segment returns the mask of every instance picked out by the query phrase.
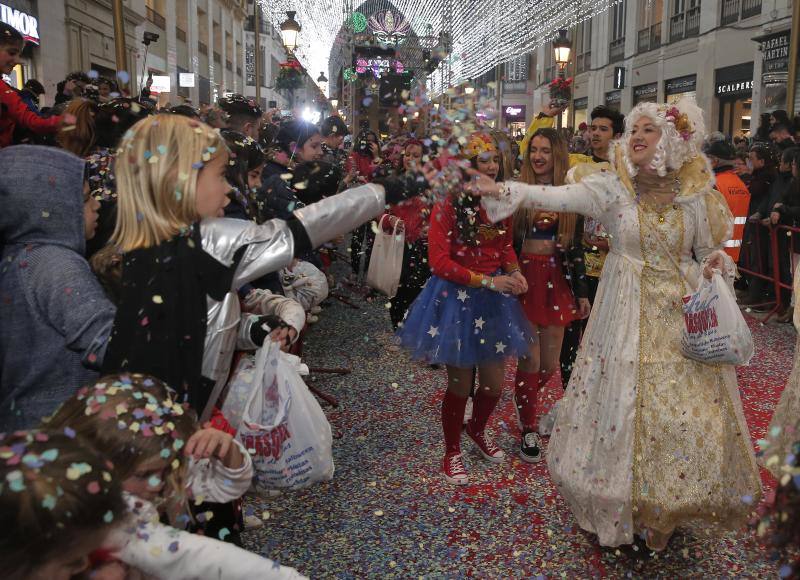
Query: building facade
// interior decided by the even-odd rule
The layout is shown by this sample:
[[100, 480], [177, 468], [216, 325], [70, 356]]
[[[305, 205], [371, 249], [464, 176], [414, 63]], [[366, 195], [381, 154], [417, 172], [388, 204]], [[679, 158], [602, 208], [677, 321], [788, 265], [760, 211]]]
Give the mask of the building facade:
[[[128, 59], [126, 72], [130, 79], [133, 92], [137, 92], [151, 73], [154, 79], [153, 89], [162, 105], [168, 103], [177, 104], [189, 99], [193, 104], [209, 103], [226, 93], [244, 91], [244, 25], [247, 5], [246, 0], [124, 0], [124, 22]], [[25, 3], [39, 20], [40, 43], [37, 56], [31, 59], [26, 75], [40, 80], [46, 88], [45, 104], [52, 103], [56, 83], [72, 71], [95, 71], [102, 76], [114, 77], [117, 73], [111, 3], [103, 0], [3, 0], [7, 2]], [[159, 36], [148, 44], [143, 42], [145, 31]]]
[[[262, 10], [262, 16], [259, 20], [260, 73], [259, 78], [261, 85], [260, 89], [261, 107], [265, 110], [270, 109], [291, 110], [294, 105], [293, 101], [297, 96], [286, 91], [277, 89], [274, 85], [280, 71], [280, 64], [286, 61], [286, 51], [283, 45], [279, 29], [267, 20]], [[245, 73], [245, 96], [255, 97], [256, 74], [254, 13], [255, 7], [252, 1], [245, 24]]]
[[[755, 130], [760, 113], [785, 108], [791, 14], [791, 0], [701, 0], [674, 0], [623, 0], [609, 9], [569, 31], [573, 49], [567, 74], [574, 77], [573, 100], [561, 123], [574, 127], [587, 120], [591, 108], [603, 104], [626, 111], [640, 101], [672, 102], [684, 95], [693, 95], [706, 114], [708, 131], [718, 130], [730, 135], [748, 134], [751, 127]], [[548, 84], [557, 74], [552, 45], [548, 44], [529, 54], [530, 74], [527, 106], [537, 112], [549, 102]], [[509, 99], [504, 90], [503, 103]]]

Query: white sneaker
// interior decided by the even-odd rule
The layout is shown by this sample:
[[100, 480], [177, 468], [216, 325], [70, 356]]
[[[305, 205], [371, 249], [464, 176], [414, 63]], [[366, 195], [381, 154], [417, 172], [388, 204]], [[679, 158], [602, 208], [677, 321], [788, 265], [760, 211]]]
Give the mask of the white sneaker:
[[469, 396], [467, 399], [464, 416], [463, 423], [464, 424], [471, 420], [473, 413], [473, 399]]

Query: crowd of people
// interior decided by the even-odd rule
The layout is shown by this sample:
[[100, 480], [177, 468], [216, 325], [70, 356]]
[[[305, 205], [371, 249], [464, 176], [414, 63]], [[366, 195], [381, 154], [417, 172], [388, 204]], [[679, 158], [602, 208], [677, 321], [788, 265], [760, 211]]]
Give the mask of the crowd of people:
[[[0, 193], [3, 197], [0, 328], [0, 516], [10, 533], [0, 540], [0, 562], [8, 578], [126, 578], [295, 578], [300, 572], [242, 549], [240, 534], [249, 525], [240, 506], [253, 481], [253, 459], [222, 410], [228, 386], [236, 380], [235, 355], [273, 344], [296, 354], [334, 283], [359, 287], [370, 267], [376, 231], [402, 232], [402, 256], [388, 317], [399, 347], [422, 364], [445, 368], [446, 384], [441, 409], [444, 450], [440, 472], [447, 483], [461, 486], [471, 481], [461, 448], [462, 431], [486, 461], [499, 465], [506, 457], [488, 427], [503, 390], [506, 365], [516, 364], [513, 394], [519, 429], [518, 456], [530, 464], [546, 459], [550, 475], [582, 529], [595, 533], [601, 546], [642, 545], [664, 551], [676, 527], [697, 521], [712, 528], [737, 529], [750, 519], [763, 493], [732, 366], [702, 364], [680, 355], [682, 278], [696, 281], [718, 269], [732, 284], [737, 265], [724, 245], [735, 233], [733, 194], [750, 195], [740, 265], [766, 274], [761, 229], [800, 221], [796, 153], [791, 125], [775, 111], [773, 124], [751, 146], [706, 134], [702, 111], [689, 99], [673, 105], [639, 104], [626, 116], [604, 106], [593, 109], [586, 133], [577, 140], [553, 127], [561, 109], [551, 104], [536, 118], [521, 141], [420, 100], [423, 122], [384, 139], [365, 125], [354, 137], [338, 115], [315, 124], [276, 116], [242, 95], [225, 96], [211, 107], [156, 107], [146, 88], [136, 97], [122, 95], [114, 82], [77, 72], [58, 85], [53, 109], [39, 108], [42, 84], [30, 80], [20, 92], [0, 80]], [[771, 427], [772, 443], [762, 461], [781, 483], [773, 520], [785, 545], [798, 542], [785, 522], [797, 522], [797, 422], [800, 381], [794, 373]], [[17, 30], [0, 23], [0, 71], [8, 74], [25, 44]], [[539, 412], [539, 392], [558, 375], [565, 395], [547, 416]], [[764, 279], [752, 274], [740, 289], [753, 307], [770, 301]], [[348, 278], [335, 281], [330, 261], [349, 260]], [[782, 275], [791, 282], [792, 262], [788, 261]]]

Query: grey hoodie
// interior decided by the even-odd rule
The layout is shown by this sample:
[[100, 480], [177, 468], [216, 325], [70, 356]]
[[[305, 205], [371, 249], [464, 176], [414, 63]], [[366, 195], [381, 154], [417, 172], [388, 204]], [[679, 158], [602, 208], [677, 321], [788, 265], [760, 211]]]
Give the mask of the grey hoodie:
[[82, 192], [84, 161], [69, 153], [53, 148], [23, 145], [0, 149], [0, 245], [2, 256], [0, 267], [0, 432], [35, 426], [42, 417], [51, 413], [80, 387], [96, 378], [98, 374], [86, 367], [99, 367], [116, 312], [83, 256], [85, 247]]

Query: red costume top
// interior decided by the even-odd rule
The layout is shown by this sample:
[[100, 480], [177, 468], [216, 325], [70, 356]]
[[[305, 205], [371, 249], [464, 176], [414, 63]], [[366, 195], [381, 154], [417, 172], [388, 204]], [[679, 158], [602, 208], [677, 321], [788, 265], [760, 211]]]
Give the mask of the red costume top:
[[[410, 244], [415, 242], [427, 236], [425, 230], [429, 220], [430, 209], [420, 197], [415, 197], [391, 206], [387, 213], [400, 219], [404, 222], [405, 232], [405, 241]], [[387, 220], [384, 225], [384, 230], [391, 231]]]
[[58, 130], [61, 120], [60, 115], [47, 118], [43, 118], [32, 112], [16, 91], [4, 81], [0, 80], [0, 147], [6, 147], [12, 143], [15, 126], [19, 126], [28, 129], [37, 134], [48, 133], [54, 133]]
[[483, 285], [484, 275], [489, 275], [501, 268], [506, 272], [512, 272], [519, 269], [517, 257], [513, 248], [512, 223], [510, 218], [493, 225], [489, 221], [484, 210], [480, 209], [479, 216], [480, 222], [476, 245], [472, 246], [458, 239], [459, 235], [454, 206], [450, 198], [443, 202], [435, 205], [432, 212], [428, 236], [429, 248], [429, 264], [433, 274], [448, 281], [467, 286], [479, 287]]
[[372, 155], [364, 154], [353, 151], [347, 159], [345, 166], [345, 175], [355, 170], [358, 177], [367, 182], [371, 181], [379, 165], [374, 162]]

